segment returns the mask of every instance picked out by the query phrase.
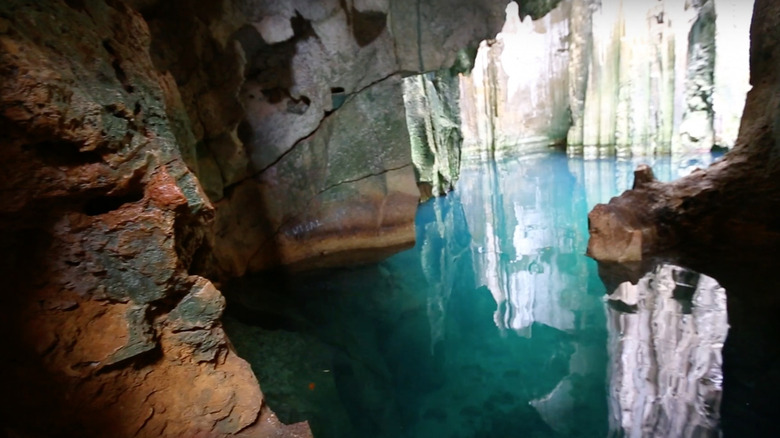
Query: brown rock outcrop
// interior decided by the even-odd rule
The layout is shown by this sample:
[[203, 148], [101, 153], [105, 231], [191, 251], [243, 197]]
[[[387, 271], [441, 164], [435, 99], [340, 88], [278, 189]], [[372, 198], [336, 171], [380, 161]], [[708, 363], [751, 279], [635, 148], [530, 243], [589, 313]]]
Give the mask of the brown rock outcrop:
[[221, 436], [237, 434], [307, 436], [306, 425], [285, 428], [269, 411], [249, 366], [232, 351], [219, 323], [225, 300], [207, 279], [189, 274], [196, 250], [202, 246], [215, 211], [184, 162], [175, 135], [176, 114], [184, 111], [171, 76], [157, 74], [149, 56], [150, 32], [141, 16], [120, 2], [82, 1], [27, 2], [14, 0], [0, 4], [0, 126], [2, 130], [1, 164], [0, 249], [3, 253], [0, 271], [6, 282], [0, 326], [5, 352], [0, 371], [4, 393], [3, 420], [5, 433], [24, 436]]

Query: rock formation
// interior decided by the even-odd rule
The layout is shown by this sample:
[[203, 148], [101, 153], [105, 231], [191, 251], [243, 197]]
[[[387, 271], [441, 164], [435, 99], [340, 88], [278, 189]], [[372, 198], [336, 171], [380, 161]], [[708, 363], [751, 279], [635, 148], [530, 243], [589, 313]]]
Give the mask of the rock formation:
[[749, 3], [724, 0], [695, 1], [667, 0], [646, 5], [624, 0], [567, 0], [542, 19], [520, 21], [515, 8], [509, 8], [505, 26], [495, 39], [481, 44], [473, 74], [462, 77], [465, 154], [479, 156], [491, 151], [527, 151], [565, 142], [573, 154], [585, 153], [587, 157], [617, 154], [622, 157], [675, 153], [682, 154], [708, 152], [713, 145], [732, 147], [736, 137], [743, 100], [748, 88], [746, 52]]
[[308, 436], [306, 424], [283, 426], [271, 413], [247, 364], [234, 353], [219, 321], [225, 302], [212, 281], [279, 264], [318, 265], [323, 256], [337, 254], [326, 263], [341, 263], [367, 254], [374, 257], [411, 243], [417, 197], [400, 85], [402, 75], [452, 66], [459, 51], [498, 31], [504, 2], [420, 1], [288, 2], [244, 0], [208, 2], [137, 0], [11, 0], [0, 3], [0, 161], [2, 165], [0, 220], [0, 270], [11, 292], [4, 294], [2, 329], [6, 359], [0, 367], [5, 395], [4, 432], [24, 436]]
[[461, 62], [450, 70], [442, 70], [432, 73], [412, 76], [404, 79], [404, 100], [412, 153], [412, 161], [414, 165], [423, 201], [430, 197], [443, 195], [453, 189], [458, 178], [461, 164], [461, 154], [462, 140], [460, 116], [458, 70], [467, 70], [470, 65], [467, 54], [462, 52], [460, 58]]
[[569, 53], [566, 48], [570, 22], [574, 12], [569, 1], [564, 1], [548, 14], [534, 21], [528, 18], [521, 22], [517, 3], [510, 3], [506, 10], [506, 22], [496, 38], [481, 42], [472, 73], [461, 77], [461, 106], [464, 140], [463, 155], [472, 159], [485, 160], [493, 155], [518, 149], [535, 150], [563, 142], [570, 125], [567, 94]]
[[45, 436], [203, 436], [280, 433], [286, 436], [307, 436], [306, 425], [284, 427], [271, 413], [247, 364], [232, 351], [218, 321], [225, 301], [208, 279], [190, 274], [195, 250], [203, 244], [214, 209], [183, 159], [193, 152], [176, 138], [176, 125], [184, 111], [173, 77], [155, 70], [148, 52], [150, 32], [141, 16], [123, 3], [9, 1], [0, 5], [0, 123], [3, 133], [2, 160], [2, 273], [9, 283], [9, 293], [4, 294], [2, 330], [6, 353], [0, 373], [5, 394], [3, 425], [9, 434]]
[[[411, 222], [418, 199], [408, 138], [398, 134], [408, 129], [401, 94], [401, 78], [410, 74], [449, 68], [455, 64], [462, 50], [474, 45], [500, 25], [503, 1], [480, 4], [459, 0], [436, 3], [407, 0], [398, 2], [374, 1], [339, 2], [332, 0], [315, 5], [306, 2], [234, 1], [201, 8], [192, 16], [177, 16], [175, 3], [143, 2], [141, 10], [154, 31], [153, 50], [158, 68], [171, 71], [181, 89], [194, 130], [200, 179], [216, 208], [216, 232], [206, 272], [233, 276], [282, 264], [302, 268], [378, 258], [414, 242]], [[166, 37], [172, 27], [179, 30], [179, 38]]]
[[[775, 6], [757, 2], [751, 30], [751, 82], [753, 88], [748, 95], [739, 138], [733, 150], [704, 170], [698, 169], [687, 177], [668, 184], [660, 183], [651, 178], [644, 178], [631, 190], [605, 204], [597, 205], [589, 215], [591, 237], [588, 250], [590, 255], [600, 261], [639, 261], [651, 255], [674, 254], [686, 259], [705, 259], [733, 260], [736, 254], [759, 254], [771, 252], [780, 237], [774, 224], [780, 223], [776, 206], [779, 199], [774, 179], [780, 168], [777, 164], [776, 121], [778, 110], [778, 75], [775, 71], [779, 49], [775, 45], [774, 32], [765, 31], [775, 24], [774, 18], [767, 17]], [[636, 250], [631, 257], [621, 257], [618, 248], [624, 248], [636, 236]], [[638, 173], [648, 172], [639, 168]]]

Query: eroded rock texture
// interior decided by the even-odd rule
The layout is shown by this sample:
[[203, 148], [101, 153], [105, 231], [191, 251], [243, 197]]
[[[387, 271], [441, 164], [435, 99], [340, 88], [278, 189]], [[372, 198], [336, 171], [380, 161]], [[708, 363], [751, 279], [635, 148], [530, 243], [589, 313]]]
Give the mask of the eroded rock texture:
[[[232, 276], [285, 264], [301, 268], [373, 260], [413, 243], [412, 219], [420, 195], [415, 183], [400, 80], [407, 74], [448, 68], [455, 64], [460, 50], [476, 43], [500, 26], [502, 2], [496, 1], [478, 5], [458, 0], [441, 2], [389, 1], [322, 2], [241, 0], [179, 7], [177, 2], [145, 2], [140, 8], [153, 30], [152, 54], [158, 68], [172, 72], [193, 125], [191, 140], [195, 145], [198, 176], [216, 208], [216, 232], [210, 242], [213, 251], [204, 264], [204, 272]], [[177, 13], [183, 8], [193, 14]], [[168, 36], [176, 28], [176, 37]]]
[[9, 289], [3, 296], [2, 334], [5, 351], [1, 375], [5, 396], [2, 420], [7, 433], [24, 436], [219, 436], [264, 431], [305, 437], [307, 426], [284, 428], [264, 404], [258, 385], [247, 364], [231, 350], [219, 322], [225, 300], [207, 279], [189, 274], [196, 249], [203, 244], [214, 209], [182, 158], [191, 152], [177, 144], [176, 125], [183, 110], [173, 77], [156, 72], [149, 55], [150, 33], [142, 17], [123, 3], [10, 1], [0, 4], [0, 125], [3, 133], [0, 220], [2, 227], [2, 272]]
[[1, 142], [0, 269], [9, 292], [3, 295], [1, 327], [5, 351], [0, 373], [5, 394], [3, 421], [5, 433], [24, 436], [307, 436], [307, 425], [282, 426], [271, 413], [247, 364], [233, 352], [219, 322], [225, 300], [208, 278], [218, 279], [280, 264], [316, 265], [325, 255], [336, 254], [328, 263], [372, 257], [411, 244], [418, 194], [412, 169], [401, 88], [401, 74], [451, 66], [459, 50], [498, 30], [504, 2], [397, 2], [369, 1], [338, 2], [94, 0], [10, 1], [0, 3], [0, 112]]
[[[403, 88], [407, 122], [414, 166], [418, 183], [423, 200], [433, 196], [443, 195], [453, 189], [458, 179], [461, 165], [461, 150], [463, 139], [461, 131], [458, 72], [454, 69], [413, 76], [404, 79]], [[463, 61], [457, 66], [462, 69], [469, 68], [468, 55], [464, 52], [460, 57]]]
[[480, 47], [473, 73], [462, 78], [462, 102], [464, 126], [464, 154], [484, 157], [495, 151], [535, 151], [550, 145], [567, 143], [571, 152], [589, 157], [617, 154], [622, 157], [675, 153], [682, 154], [706, 152], [714, 145], [732, 147], [737, 135], [744, 97], [748, 89], [747, 60], [744, 56], [747, 50], [750, 3], [725, 0], [694, 1], [672, 0], [644, 3], [622, 0], [565, 0], [544, 17], [534, 20], [517, 15], [517, 7], [510, 4], [504, 29], [495, 39], [484, 42]]

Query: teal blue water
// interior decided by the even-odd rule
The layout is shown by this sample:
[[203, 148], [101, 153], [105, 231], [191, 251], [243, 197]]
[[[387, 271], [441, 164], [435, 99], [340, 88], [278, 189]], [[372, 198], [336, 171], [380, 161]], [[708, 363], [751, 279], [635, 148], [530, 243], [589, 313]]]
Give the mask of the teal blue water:
[[[584, 160], [551, 153], [464, 167], [455, 193], [421, 204], [416, 218], [417, 246], [374, 265], [291, 276], [269, 274], [242, 280], [229, 286], [226, 328], [239, 354], [251, 363], [271, 408], [286, 422], [308, 420], [317, 438], [340, 437], [601, 437], [609, 435], [608, 382], [608, 310], [595, 262], [586, 257], [588, 210], [631, 186], [634, 166], [646, 161]], [[709, 163], [710, 156], [686, 160], [650, 160], [659, 179], [670, 180]]]

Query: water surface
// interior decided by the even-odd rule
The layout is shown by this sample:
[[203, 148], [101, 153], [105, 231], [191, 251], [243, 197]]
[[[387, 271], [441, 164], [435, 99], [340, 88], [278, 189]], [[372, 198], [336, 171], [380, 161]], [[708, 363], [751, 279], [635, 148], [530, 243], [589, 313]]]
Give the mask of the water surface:
[[[417, 246], [375, 265], [292, 276], [270, 274], [237, 281], [228, 289], [229, 313], [224, 324], [240, 355], [251, 363], [272, 409], [286, 422], [309, 420], [316, 437], [585, 437], [622, 436], [717, 436], [720, 389], [720, 349], [726, 334], [725, 295], [715, 281], [670, 265], [658, 266], [636, 285], [624, 284], [609, 292], [600, 279], [595, 262], [584, 256], [587, 243], [587, 211], [630, 187], [635, 164], [648, 161], [584, 160], [553, 153], [515, 158], [463, 168], [456, 192], [421, 205], [416, 218]], [[710, 162], [711, 156], [676, 160], [649, 160], [660, 180], [674, 179]]]

